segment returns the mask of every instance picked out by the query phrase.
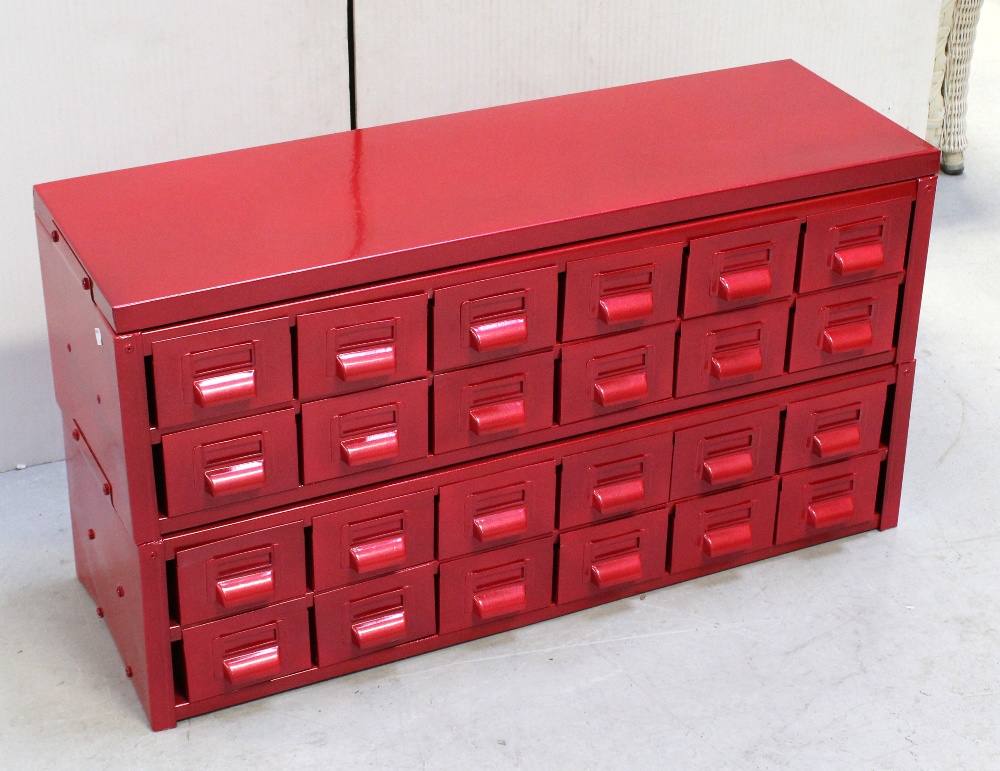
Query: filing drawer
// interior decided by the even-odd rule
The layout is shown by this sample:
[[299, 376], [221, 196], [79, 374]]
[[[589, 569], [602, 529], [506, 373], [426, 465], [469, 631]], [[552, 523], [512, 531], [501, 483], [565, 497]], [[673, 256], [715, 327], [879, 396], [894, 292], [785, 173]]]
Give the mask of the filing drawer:
[[423, 377], [427, 371], [427, 297], [423, 294], [304, 314], [298, 317], [298, 396], [304, 401], [362, 390]]
[[565, 424], [669, 398], [672, 394], [674, 352], [677, 323], [667, 323], [636, 331], [564, 346], [562, 353], [559, 422]]
[[682, 242], [567, 262], [561, 340], [570, 341], [672, 321], [677, 314], [683, 247]]
[[790, 296], [793, 290], [799, 241], [800, 221], [791, 220], [692, 240], [688, 257], [683, 309], [683, 316], [687, 318], [734, 310], [748, 305], [762, 303]]
[[440, 564], [439, 600], [440, 606], [439, 632], [443, 634], [503, 619], [511, 619], [518, 615], [551, 606], [553, 590], [554, 537], [548, 537], [447, 562]]
[[176, 559], [179, 623], [189, 625], [279, 602], [303, 595], [306, 591], [306, 567], [303, 522], [297, 522], [211, 542], [177, 551]]
[[768, 481], [677, 503], [675, 508], [671, 554], [670, 573], [676, 573], [726, 562], [743, 555], [766, 548], [773, 544], [779, 482], [776, 476]]
[[435, 564], [429, 564], [315, 595], [316, 641], [319, 667], [326, 666], [407, 642], [431, 636], [436, 633]]
[[553, 346], [556, 341], [556, 310], [558, 302], [558, 269], [553, 266], [444, 288], [434, 293], [434, 368], [438, 371], [452, 369], [518, 355]]
[[565, 603], [620, 589], [657, 578], [665, 573], [670, 509], [665, 508], [631, 517], [562, 534], [560, 540], [558, 559], [557, 602]]
[[779, 436], [780, 412], [777, 408], [747, 414], [682, 430], [676, 431], [671, 490], [671, 497], [675, 500], [716, 491], [728, 487], [769, 477], [775, 473]]
[[803, 293], [840, 286], [845, 284], [871, 280], [882, 276], [900, 272], [904, 270], [912, 204], [911, 199], [898, 198], [862, 206], [843, 209], [810, 216], [807, 221], [798, 291]]
[[559, 527], [564, 529], [592, 523], [624, 514], [665, 504], [670, 498], [670, 472], [673, 437], [669, 432], [566, 456], [563, 460], [562, 467]]
[[287, 319], [274, 319], [158, 341], [151, 346], [157, 424], [162, 428], [197, 422], [215, 421], [234, 414], [259, 410], [291, 401], [293, 397], [290, 330]]
[[878, 281], [797, 297], [788, 370], [792, 372], [891, 350], [893, 343], [896, 308], [900, 277]]
[[868, 522], [876, 516], [875, 510], [881, 465], [879, 453], [870, 454], [828, 465], [787, 474], [782, 477], [780, 506], [776, 534], [776, 544], [790, 543], [818, 534]]
[[314, 585], [317, 590], [330, 589], [434, 560], [434, 493], [429, 490], [314, 517], [312, 536]]
[[765, 379], [779, 375], [783, 373], [788, 321], [789, 300], [736, 311], [684, 320], [681, 324], [677, 369], [676, 396], [680, 397]]
[[495, 473], [487, 471], [473, 479], [440, 487], [439, 496], [438, 553], [442, 560], [548, 534], [554, 529], [556, 501], [556, 474], [554, 461]]
[[553, 353], [542, 353], [455, 372], [434, 375], [434, 451], [438, 453], [474, 446], [551, 427], [553, 423], [553, 388], [554, 366]]
[[293, 488], [298, 485], [298, 453], [294, 410], [289, 409], [196, 428], [163, 436], [162, 441], [167, 514], [173, 516], [245, 500]]
[[262, 609], [184, 629], [182, 635], [186, 668], [188, 699], [193, 702], [309, 669], [312, 665], [307, 601], [302, 599], [269, 606]]
[[885, 382], [788, 404], [781, 453], [780, 471], [785, 472], [816, 465], [876, 450], [880, 441], [887, 391]]
[[426, 381], [417, 381], [319, 401], [302, 405], [302, 434], [303, 476], [306, 483], [339, 477], [365, 470], [388, 467], [394, 464], [425, 457], [428, 453], [428, 387]]

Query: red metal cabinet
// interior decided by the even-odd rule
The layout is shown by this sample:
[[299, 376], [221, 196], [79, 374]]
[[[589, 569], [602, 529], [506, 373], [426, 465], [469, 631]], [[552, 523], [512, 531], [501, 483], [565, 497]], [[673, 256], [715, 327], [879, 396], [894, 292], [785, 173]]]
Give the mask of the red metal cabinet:
[[934, 196], [938, 151], [788, 60], [608, 89], [44, 184], [35, 188], [35, 212], [56, 396], [63, 413], [76, 571], [105, 621], [154, 729], [210, 711], [873, 528], [891, 528], [898, 521], [918, 315]]

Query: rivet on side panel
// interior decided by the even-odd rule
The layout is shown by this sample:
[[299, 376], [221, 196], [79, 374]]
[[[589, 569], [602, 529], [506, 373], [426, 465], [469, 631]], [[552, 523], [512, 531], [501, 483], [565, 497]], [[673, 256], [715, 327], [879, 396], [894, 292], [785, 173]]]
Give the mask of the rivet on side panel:
[[100, 619], [104, 617], [104, 609], [101, 607], [97, 607], [96, 611], [97, 615]]
[[79, 430], [74, 428], [72, 431], [72, 437], [75, 441], [79, 441], [81, 436], [80, 432]]
[[92, 283], [89, 277], [84, 277], [82, 280], [82, 286], [84, 290], [88, 291], [92, 288]]
[[128, 665], [126, 665], [125, 669], [125, 673], [127, 678], [132, 678], [134, 674], [134, 672], [132, 667]]
[[89, 540], [93, 540], [96, 538], [96, 534], [94, 529], [88, 529], [87, 534]]
[[51, 238], [53, 242], [57, 242], [61, 239], [57, 230], [53, 230], [51, 233]]
[[125, 595], [125, 591], [123, 586], [117, 586], [116, 591], [117, 595], [120, 597], [124, 597]]
[[102, 493], [105, 495], [111, 495], [112, 489], [109, 483], [106, 482], [102, 484]]
[[96, 398], [97, 403], [100, 404], [101, 404], [102, 400], [100, 395], [98, 394]]
[[66, 347], [68, 352], [72, 352], [72, 345], [68, 343]]

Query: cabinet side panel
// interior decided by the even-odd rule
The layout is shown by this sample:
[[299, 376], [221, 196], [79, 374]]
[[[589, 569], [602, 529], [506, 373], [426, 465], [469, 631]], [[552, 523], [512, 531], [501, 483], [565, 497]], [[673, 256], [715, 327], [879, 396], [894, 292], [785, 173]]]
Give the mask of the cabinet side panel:
[[914, 360], [919, 315], [925, 274], [937, 177], [926, 177], [918, 180], [916, 202], [914, 212], [907, 260], [904, 293], [901, 310], [897, 347], [897, 362], [904, 363]]
[[896, 526], [898, 521], [904, 465], [914, 381], [915, 363], [911, 361], [900, 365], [898, 369], [891, 416], [889, 447], [879, 529], [885, 530]]

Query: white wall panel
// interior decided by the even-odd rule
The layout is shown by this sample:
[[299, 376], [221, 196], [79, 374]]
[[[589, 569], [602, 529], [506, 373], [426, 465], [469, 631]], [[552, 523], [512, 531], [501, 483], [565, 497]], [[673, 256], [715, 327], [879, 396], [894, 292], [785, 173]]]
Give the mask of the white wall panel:
[[940, 0], [675, 0], [355, 0], [358, 126], [366, 126], [608, 86], [783, 58], [796, 60], [919, 135], [924, 135]]
[[0, 297], [4, 316], [0, 329], [0, 470], [62, 457], [60, 425], [52, 389], [32, 208], [31, 185], [37, 182], [349, 129], [345, 0], [291, 0], [279, 3], [238, 0], [172, 0], [168, 2], [139, 2], [132, 0], [0, 0]]

